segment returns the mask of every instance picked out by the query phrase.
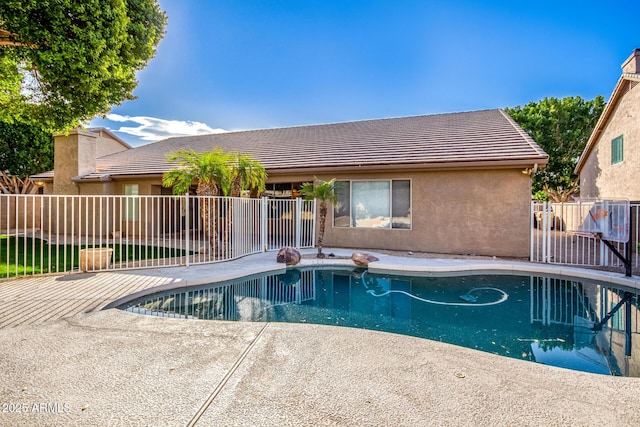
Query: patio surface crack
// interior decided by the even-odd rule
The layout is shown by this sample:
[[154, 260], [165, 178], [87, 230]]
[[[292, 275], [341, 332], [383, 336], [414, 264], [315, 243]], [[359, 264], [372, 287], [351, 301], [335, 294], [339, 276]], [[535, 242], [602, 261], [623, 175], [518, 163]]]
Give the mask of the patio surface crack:
[[270, 323], [266, 323], [239, 357], [234, 364], [207, 399], [187, 425], [189, 427], [193, 427], [199, 420], [213, 402], [217, 396], [222, 390], [231, 377], [240, 366], [249, 353], [258, 341]]

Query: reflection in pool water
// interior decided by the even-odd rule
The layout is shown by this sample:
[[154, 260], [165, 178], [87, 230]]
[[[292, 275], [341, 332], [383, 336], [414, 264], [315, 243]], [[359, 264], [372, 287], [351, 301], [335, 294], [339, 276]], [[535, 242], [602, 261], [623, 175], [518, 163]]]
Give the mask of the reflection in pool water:
[[178, 289], [143, 297], [120, 307], [132, 312], [159, 316], [259, 322], [291, 322], [346, 326], [390, 332], [441, 341], [506, 356], [561, 367], [596, 373], [640, 377], [640, 360], [637, 340], [639, 327], [638, 296], [634, 291], [613, 287], [608, 284], [542, 276], [480, 275], [429, 277], [377, 274], [361, 269], [293, 269], [283, 274], [254, 276], [223, 283]]

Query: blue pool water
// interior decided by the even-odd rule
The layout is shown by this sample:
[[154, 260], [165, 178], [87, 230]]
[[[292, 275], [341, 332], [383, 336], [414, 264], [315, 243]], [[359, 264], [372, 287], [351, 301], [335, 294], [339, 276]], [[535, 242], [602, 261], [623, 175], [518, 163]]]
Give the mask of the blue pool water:
[[119, 307], [128, 311], [158, 316], [240, 321], [312, 323], [378, 330], [436, 340], [505, 356], [566, 368], [608, 375], [640, 376], [640, 358], [631, 352], [640, 327], [638, 295], [633, 291], [600, 283], [542, 276], [476, 275], [433, 277], [376, 274], [363, 269], [332, 268], [302, 269], [293, 268], [284, 274], [253, 276], [227, 282], [179, 289], [146, 296]]

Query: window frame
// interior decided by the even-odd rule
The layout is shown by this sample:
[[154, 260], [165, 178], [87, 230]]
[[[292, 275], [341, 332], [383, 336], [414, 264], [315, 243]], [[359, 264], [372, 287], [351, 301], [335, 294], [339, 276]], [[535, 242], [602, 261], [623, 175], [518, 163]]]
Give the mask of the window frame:
[[611, 164], [612, 166], [620, 164], [624, 162], [624, 142], [623, 135], [619, 135], [611, 140]]
[[139, 200], [139, 184], [135, 183], [133, 184], [123, 184], [123, 191], [124, 195], [122, 209], [124, 220], [129, 221], [139, 221], [140, 217]]
[[[337, 183], [343, 183], [342, 186], [347, 188], [349, 193], [349, 203], [347, 215], [349, 219], [349, 225], [345, 226], [336, 225], [336, 205], [332, 210], [332, 227], [339, 229], [355, 229], [378, 230], [395, 230], [410, 231], [413, 227], [413, 217], [412, 215], [413, 201], [412, 193], [413, 183], [411, 178], [390, 178], [388, 179], [347, 179], [337, 180]], [[354, 222], [353, 209], [353, 182], [387, 182], [389, 185], [389, 204], [388, 208], [389, 226], [385, 227], [374, 227], [356, 226]], [[394, 181], [405, 181], [409, 183], [408, 195], [409, 199], [408, 201], [409, 223], [407, 228], [393, 227], [394, 222], [393, 209], [393, 185]]]

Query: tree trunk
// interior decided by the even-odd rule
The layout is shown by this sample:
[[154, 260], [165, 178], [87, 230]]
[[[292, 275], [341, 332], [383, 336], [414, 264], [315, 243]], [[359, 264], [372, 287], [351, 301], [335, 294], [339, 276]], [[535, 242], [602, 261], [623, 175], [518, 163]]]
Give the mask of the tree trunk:
[[240, 177], [236, 176], [237, 177], [234, 177], [231, 183], [230, 194], [231, 197], [241, 197], [242, 189], [242, 181]]
[[318, 249], [317, 258], [324, 258], [324, 254], [322, 252], [323, 244], [323, 240], [325, 229], [326, 219], [328, 211], [327, 205], [324, 201], [320, 202], [319, 217], [319, 230], [318, 234], [317, 245]]
[[195, 193], [200, 196], [204, 196], [213, 197], [210, 199], [205, 199], [200, 201], [200, 213], [206, 237], [208, 240], [211, 252], [216, 258], [219, 254], [217, 219], [217, 197], [219, 194], [219, 187], [214, 183], [206, 183], [200, 182]]
[[[234, 201], [235, 200], [231, 199], [224, 202], [228, 204], [226, 211], [226, 226], [223, 232], [223, 245], [222, 250], [223, 252], [231, 248], [232, 240], [233, 214], [233, 207]], [[233, 178], [231, 183], [230, 196], [234, 198], [239, 198], [242, 194], [242, 179], [238, 176]]]

